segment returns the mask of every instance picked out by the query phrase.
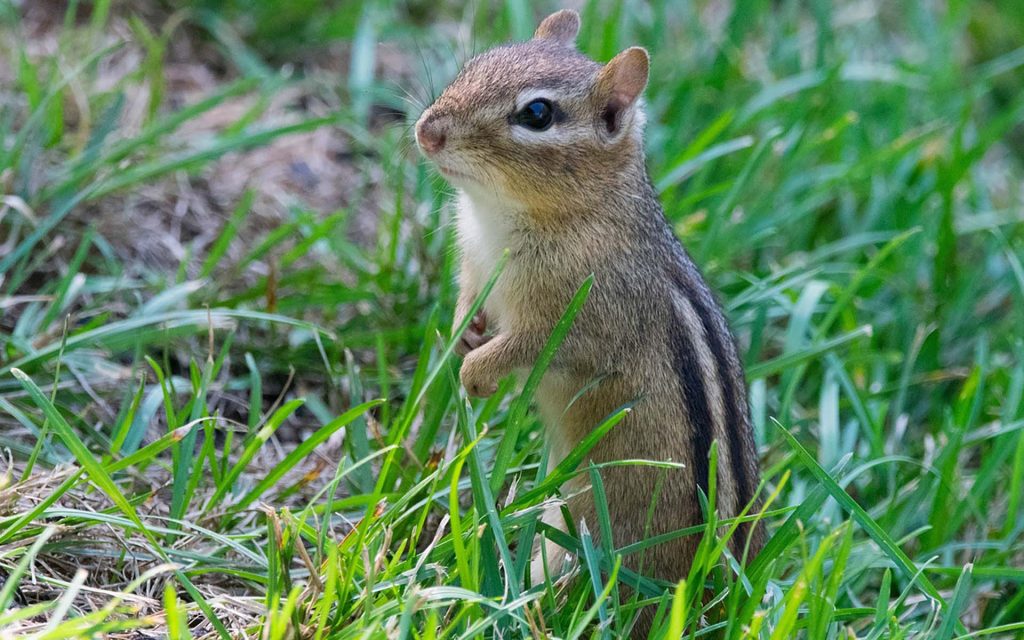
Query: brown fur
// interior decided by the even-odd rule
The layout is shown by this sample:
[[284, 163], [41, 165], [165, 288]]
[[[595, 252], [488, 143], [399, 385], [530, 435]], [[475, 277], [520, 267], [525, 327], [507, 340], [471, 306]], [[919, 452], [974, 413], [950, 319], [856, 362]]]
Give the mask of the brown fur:
[[[571, 48], [579, 18], [561, 11], [545, 21], [532, 41], [499, 47], [474, 58], [416, 124], [418, 135], [445, 138], [444, 148], [428, 154], [462, 191], [460, 238], [464, 254], [456, 326], [479, 292], [499, 249], [484, 244], [501, 241], [511, 255], [479, 319], [463, 342], [461, 380], [471, 395], [490, 395], [505, 376], [531, 367], [551, 331], [582, 282], [592, 273], [595, 285], [536, 393], [556, 464], [615, 409], [631, 401], [634, 409], [588, 455], [596, 463], [638, 458], [683, 463], [682, 470], [620, 465], [602, 470], [616, 548], [702, 522], [697, 486], [707, 483], [707, 448], [713, 438], [719, 441], [719, 515], [735, 516], [753, 496], [758, 474], [740, 362], [722, 313], [699, 273], [668, 226], [646, 172], [642, 144], [643, 109], [638, 96], [646, 84], [648, 56], [641, 48], [630, 48], [602, 67]], [[688, 535], [625, 559], [626, 566], [674, 582], [687, 575], [698, 539]], [[545, 134], [516, 129], [517, 97], [535, 90], [552, 97], [566, 117]], [[572, 517], [598, 535], [595, 511], [584, 473], [565, 488]], [[646, 517], [661, 477], [663, 481], [649, 529], [645, 529]], [[561, 527], [561, 514], [552, 510], [543, 519]], [[600, 382], [569, 406], [576, 393], [599, 378]], [[755, 529], [752, 547], [757, 551], [762, 533]], [[741, 553], [745, 541], [737, 538], [733, 553]], [[543, 576], [535, 561], [534, 579]], [[548, 547], [549, 562], [558, 550]], [[483, 336], [485, 324], [494, 337]]]

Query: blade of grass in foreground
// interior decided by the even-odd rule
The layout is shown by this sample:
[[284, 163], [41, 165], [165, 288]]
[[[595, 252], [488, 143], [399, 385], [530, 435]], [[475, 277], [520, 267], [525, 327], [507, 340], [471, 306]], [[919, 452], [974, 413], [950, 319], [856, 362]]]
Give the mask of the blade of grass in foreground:
[[669, 617], [669, 625], [665, 638], [680, 638], [683, 634], [688, 616], [688, 602], [685, 596], [686, 588], [686, 582], [684, 578], [676, 585]]
[[1000, 637], [1012, 637], [1008, 635], [998, 635], [1005, 634], [1012, 631], [1020, 631], [1024, 630], [1024, 622], [1016, 622], [980, 630], [957, 636], [954, 640], [967, 640], [975, 638], [996, 635]]
[[[491, 572], [485, 567], [485, 588], [493, 589], [495, 585], [487, 585], [498, 579], [501, 574], [508, 576], [502, 588], [509, 599], [515, 601], [520, 598], [521, 592], [518, 577], [509, 575], [514, 569], [515, 565], [512, 561], [511, 555], [502, 524], [480, 455], [478, 448], [474, 446], [467, 451], [474, 506], [487, 522], [489, 535], [484, 537], [480, 547], [485, 562], [491, 560]], [[460, 396], [456, 400], [458, 426], [465, 443], [474, 443], [479, 439], [474, 422], [468, 410], [468, 403]], [[513, 609], [508, 612], [518, 624], [519, 632], [525, 633], [528, 628], [524, 616], [516, 614]], [[489, 548], [491, 544], [496, 548], [505, 571], [500, 571], [496, 561], [493, 561], [493, 548]], [[447, 370], [452, 384], [455, 384], [453, 369], [449, 366]]]
[[602, 587], [601, 580], [600, 561], [597, 548], [593, 545], [593, 539], [584, 521], [580, 521], [579, 532], [582, 549], [582, 557], [590, 577], [590, 581], [596, 601], [597, 613], [599, 618], [602, 638], [610, 638], [610, 620], [607, 607], [602, 594], [611, 588], [613, 583], [609, 580], [608, 586]]
[[[459, 503], [459, 484], [462, 468], [470, 451], [476, 447], [485, 435], [481, 434], [474, 441], [463, 447], [452, 464], [449, 491], [449, 511], [452, 534], [453, 549], [456, 561], [456, 568], [461, 584], [471, 591], [477, 591], [477, 577], [476, 572], [470, 570], [469, 551], [462, 539], [463, 535], [463, 526]], [[471, 514], [467, 514], [466, 519], [470, 524], [473, 519]], [[471, 546], [476, 539], [475, 535], [470, 541]], [[516, 577], [519, 573], [517, 567]]]
[[[621, 558], [616, 558], [610, 572], [608, 581], [604, 588], [599, 593], [595, 591], [595, 602], [576, 622], [568, 637], [573, 640], [582, 637], [587, 626], [596, 614], [600, 614], [618, 582], [618, 576], [621, 566]], [[612, 638], [611, 631], [608, 621], [602, 615], [602, 621], [600, 625], [601, 638]], [[595, 590], [599, 583], [599, 572], [594, 580]], [[587, 560], [589, 567], [592, 560], [588, 555]]]
[[[850, 513], [909, 580], [918, 580], [925, 592], [935, 600], [945, 612], [949, 612], [949, 605], [938, 590], [888, 534], [817, 462], [791, 433], [777, 421], [773, 419], [774, 423], [802, 463], [837, 502]], [[961, 633], [966, 632], [962, 624], [957, 622], [957, 631]]]
[[347, 425], [360, 416], [383, 403], [384, 399], [377, 399], [359, 405], [350, 409], [305, 439], [294, 449], [268, 474], [248, 493], [232, 506], [232, 510], [244, 509], [277, 482], [286, 473], [313, 450], [338, 430]]
[[771, 636], [771, 640], [784, 640], [794, 636], [797, 619], [804, 601], [817, 594], [811, 593], [812, 583], [821, 578], [824, 560], [828, 552], [839, 537], [843, 532], [842, 528], [833, 532], [821, 542], [813, 557], [805, 565], [793, 586], [788, 592], [784, 601], [784, 608], [780, 619]]
[[543, 498], [556, 487], [562, 484], [570, 476], [574, 474], [586, 455], [606, 433], [616, 426], [632, 410], [632, 402], [619, 408], [588, 434], [545, 479], [542, 483], [517, 498], [503, 510], [508, 513], [527, 506], [535, 500]]
[[968, 563], [964, 568], [956, 584], [950, 604], [946, 612], [946, 616], [937, 636], [937, 640], [950, 640], [959, 621], [959, 614], [967, 602], [970, 596], [970, 589], [972, 578], [973, 564]]
[[[169, 515], [172, 520], [181, 520], [190, 503], [196, 482], [202, 473], [203, 456], [196, 456], [195, 449], [198, 430], [190, 430], [181, 441], [172, 447], [172, 495]], [[212, 360], [207, 360], [199, 377], [198, 385], [193, 386], [193, 398], [190, 422], [199, 421], [205, 411], [207, 392], [213, 373], [214, 366]]]
[[518, 438], [530, 401], [544, 374], [547, 370], [556, 352], [568, 333], [579, 311], [585, 302], [593, 285], [594, 278], [592, 274], [584, 280], [551, 333], [525, 382], [522, 390], [510, 408], [505, 432], [494, 460], [491, 478], [491, 490], [496, 492], [500, 489], [511, 462], [512, 456], [518, 443]]
[[[433, 365], [421, 380], [415, 380], [409, 392], [410, 398], [406, 401], [400, 414], [388, 435], [390, 445], [401, 441], [411, 427], [419, 411], [419, 407], [438, 375], [445, 370], [463, 332], [468, 328], [474, 317], [482, 307], [502, 272], [510, 252], [506, 249], [497, 263], [489, 279], [473, 303], [459, 327], [453, 329], [451, 339]], [[390, 480], [391, 468], [396, 462], [397, 449], [385, 459], [378, 476], [375, 494], [383, 493], [385, 487]], [[424, 344], [424, 353], [428, 352]], [[458, 386], [456, 381], [454, 388]]]
[[232, 467], [205, 506], [203, 513], [207, 513], [218, 505], [233, 486], [235, 482], [262, 446], [266, 442], [282, 423], [305, 402], [301, 399], [293, 399], [276, 410], [261, 429], [247, 442], [239, 459]]
[[746, 572], [749, 576], [752, 582], [757, 582], [762, 572], [768, 569], [771, 565], [771, 561], [780, 556], [786, 550], [800, 540], [800, 530], [804, 523], [814, 521], [814, 516], [824, 503], [829, 493], [820, 484], [812, 489], [810, 494], [798, 508], [775, 531], [768, 543], [746, 568]]

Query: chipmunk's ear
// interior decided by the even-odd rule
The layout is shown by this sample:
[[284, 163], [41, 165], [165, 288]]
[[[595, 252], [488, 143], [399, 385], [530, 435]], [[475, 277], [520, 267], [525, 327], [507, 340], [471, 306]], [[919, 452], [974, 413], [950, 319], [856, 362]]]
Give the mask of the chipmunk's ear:
[[566, 46], [573, 47], [580, 28], [580, 18], [578, 12], [571, 10], [561, 10], [550, 15], [541, 22], [534, 34], [534, 38], [553, 40]]
[[649, 72], [649, 56], [646, 50], [640, 47], [631, 47], [618, 54], [602, 68], [598, 75], [595, 91], [595, 96], [599, 102], [601, 119], [608, 134], [615, 135], [623, 128], [630, 110], [646, 86]]

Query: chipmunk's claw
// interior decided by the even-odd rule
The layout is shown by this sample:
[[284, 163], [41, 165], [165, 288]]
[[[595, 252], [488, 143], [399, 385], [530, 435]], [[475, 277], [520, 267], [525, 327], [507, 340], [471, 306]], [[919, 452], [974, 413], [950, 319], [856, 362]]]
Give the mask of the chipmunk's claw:
[[456, 353], [463, 357], [467, 356], [470, 352], [487, 343], [492, 337], [485, 334], [487, 326], [487, 318], [482, 312], [475, 315], [470, 324], [464, 332], [456, 346]]

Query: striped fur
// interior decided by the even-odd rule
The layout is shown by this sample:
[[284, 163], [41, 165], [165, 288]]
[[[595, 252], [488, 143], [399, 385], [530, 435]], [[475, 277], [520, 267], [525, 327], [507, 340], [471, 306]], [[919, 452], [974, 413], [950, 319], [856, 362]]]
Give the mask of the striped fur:
[[[721, 474], [718, 486], [722, 487], [723, 511], [732, 514], [740, 513], [755, 498], [758, 474], [756, 450], [753, 440], [744, 373], [738, 355], [734, 339], [718, 303], [695, 267], [680, 245], [681, 259], [670, 275], [675, 293], [682, 300], [670, 347], [676, 355], [676, 372], [685, 391], [683, 401], [687, 407], [693, 445], [701, 460], [707, 461], [712, 438], [719, 442], [720, 468], [726, 472]], [[750, 531], [748, 525], [740, 525], [734, 540], [733, 552], [740, 555]], [[707, 493], [708, 467], [702, 462], [697, 469], [697, 484]], [[759, 530], [751, 543], [755, 552], [761, 547], [761, 534]], [[695, 357], [686, 351], [695, 352], [703, 359], [694, 362]]]

